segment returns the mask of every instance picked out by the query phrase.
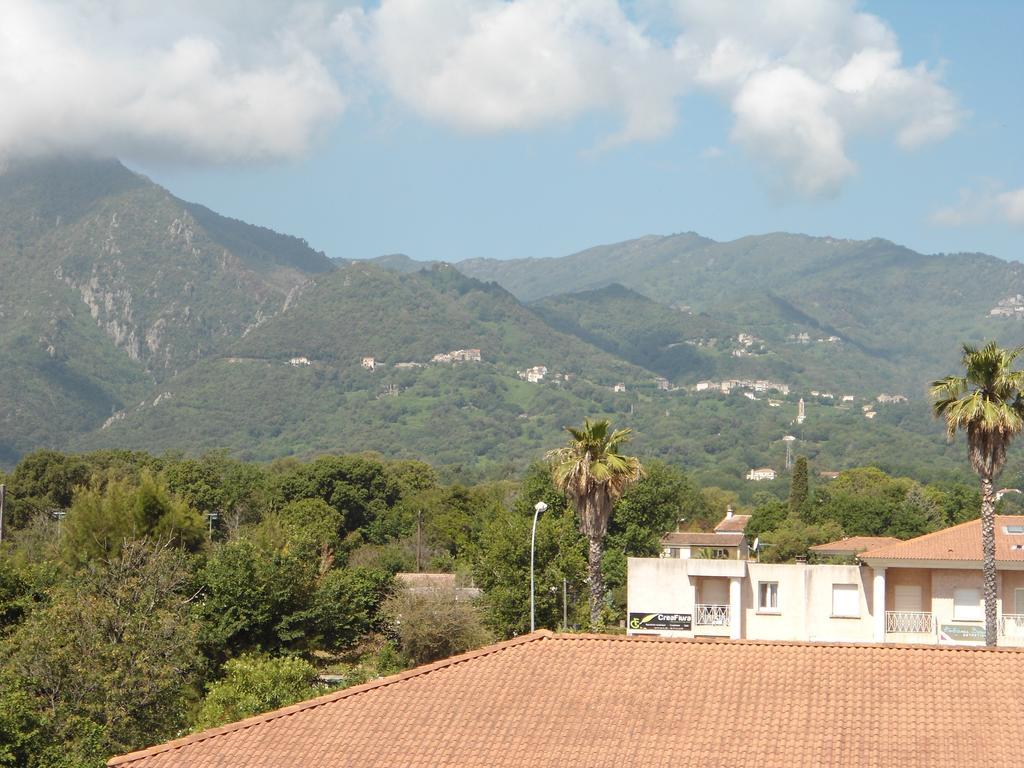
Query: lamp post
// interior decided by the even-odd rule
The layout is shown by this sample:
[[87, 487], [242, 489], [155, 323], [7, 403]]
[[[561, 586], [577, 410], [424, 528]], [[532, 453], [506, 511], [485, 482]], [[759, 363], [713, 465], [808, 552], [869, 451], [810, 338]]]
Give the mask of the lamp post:
[[540, 514], [548, 509], [548, 505], [544, 501], [539, 501], [535, 506], [535, 511], [532, 530], [531, 541], [530, 570], [530, 608], [531, 632], [535, 631], [535, 610], [534, 577], [535, 544], [537, 521]]

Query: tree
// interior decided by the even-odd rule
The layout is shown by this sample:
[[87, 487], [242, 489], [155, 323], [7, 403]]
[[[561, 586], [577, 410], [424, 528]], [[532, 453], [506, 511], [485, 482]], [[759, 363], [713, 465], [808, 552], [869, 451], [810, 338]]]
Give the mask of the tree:
[[455, 591], [440, 589], [413, 591], [407, 589], [399, 592], [386, 602], [383, 611], [390, 620], [392, 630], [397, 637], [400, 649], [416, 664], [423, 664], [449, 657], [486, 644], [491, 638], [482, 622], [479, 610], [471, 601], [459, 599]]
[[114, 556], [127, 538], [149, 536], [161, 541], [171, 541], [190, 550], [197, 550], [204, 540], [205, 525], [197, 513], [184, 502], [171, 495], [163, 480], [144, 470], [137, 486], [126, 480], [110, 481], [104, 485], [100, 478], [94, 478], [90, 487], [81, 489], [76, 493], [63, 527], [62, 544], [67, 561], [76, 565]]
[[[176, 734], [184, 723], [201, 661], [196, 644], [197, 628], [189, 616], [187, 556], [175, 547], [145, 540], [128, 540], [114, 557], [89, 563], [72, 582], [50, 590], [50, 603], [33, 611], [9, 638], [11, 653], [0, 652], [6, 670], [19, 681], [19, 687], [34, 700], [44, 743], [69, 754], [77, 751], [90, 756], [88, 762], [77, 764], [102, 765], [101, 756], [126, 751]], [[49, 762], [37, 759], [36, 764], [76, 764]]]
[[309, 641], [310, 606], [315, 592], [318, 562], [292, 553], [269, 551], [245, 538], [215, 548], [199, 575], [204, 588], [194, 610], [202, 628], [201, 641], [206, 653], [213, 658], [222, 658], [253, 650], [275, 652], [282, 649], [305, 650]]
[[789, 500], [789, 505], [791, 513], [795, 515], [802, 514], [804, 506], [807, 501], [809, 493], [808, 478], [808, 466], [806, 457], [800, 456], [796, 460], [793, 470], [791, 481]]
[[1024, 381], [1024, 372], [1012, 370], [1013, 364], [1024, 348], [1004, 349], [991, 342], [982, 347], [963, 346], [962, 363], [966, 371], [963, 376], [952, 375], [932, 383], [933, 411], [936, 417], [944, 419], [948, 438], [952, 440], [960, 429], [966, 432], [969, 462], [979, 477], [981, 489], [982, 568], [985, 611], [985, 645], [994, 646], [997, 642], [997, 577], [995, 557], [995, 492], [993, 482], [1003, 468], [1009, 443], [1024, 429], [1024, 403], [1021, 392]]
[[225, 677], [210, 686], [196, 717], [195, 727], [199, 729], [211, 728], [289, 705], [324, 693], [323, 686], [317, 683], [317, 670], [307, 661], [293, 656], [267, 657], [256, 655], [244, 655], [227, 661], [224, 666]]
[[630, 440], [631, 429], [610, 430], [609, 420], [591, 421], [587, 418], [582, 429], [566, 428], [572, 437], [568, 445], [547, 453], [547, 459], [552, 463], [552, 477], [555, 487], [566, 494], [577, 513], [581, 531], [588, 540], [588, 573], [590, 593], [590, 618], [592, 627], [599, 624], [604, 591], [601, 567], [604, 539], [615, 502], [622, 496], [626, 489], [644, 476], [644, 469], [636, 457], [624, 456], [619, 453], [620, 446]]
[[313, 624], [323, 645], [332, 650], [340, 650], [350, 648], [362, 637], [377, 628], [379, 608], [394, 589], [394, 580], [388, 572], [363, 568], [348, 568], [331, 570], [320, 581], [313, 599]]

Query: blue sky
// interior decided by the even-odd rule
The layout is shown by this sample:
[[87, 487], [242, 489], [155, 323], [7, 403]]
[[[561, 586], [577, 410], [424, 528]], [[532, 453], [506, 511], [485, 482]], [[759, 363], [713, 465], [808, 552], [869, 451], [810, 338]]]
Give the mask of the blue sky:
[[[721, 240], [773, 230], [853, 238], [884, 237], [925, 252], [985, 251], [1007, 259], [1024, 257], [1024, 45], [1024, 2], [846, 2], [842, 0], [773, 0], [762, 4], [722, 3], [715, 11], [690, 0], [544, 0], [388, 0], [370, 5], [270, 2], [254, 15], [244, 3], [227, 2], [216, 12], [186, 0], [165, 19], [142, 24], [141, 4], [119, 0], [120, 14], [83, 20], [91, 4], [13, 1], [6, 26], [38, 22], [41, 5], [66, 6], [77, 15], [46, 24], [80, 40], [86, 23], [92, 38], [135, 41], [115, 54], [136, 59], [150, 91], [145, 104], [123, 101], [131, 83], [116, 93], [103, 117], [63, 115], [85, 125], [74, 146], [118, 155], [177, 194], [232, 216], [304, 237], [331, 256], [360, 258], [399, 251], [421, 259], [557, 256], [609, 241], [691, 230]], [[4, 128], [0, 120], [0, 151], [40, 151]], [[98, 70], [110, 55], [98, 46], [79, 55]], [[25, 107], [24, 127], [54, 118]], [[264, 61], [252, 53], [266, 39], [274, 43]]]

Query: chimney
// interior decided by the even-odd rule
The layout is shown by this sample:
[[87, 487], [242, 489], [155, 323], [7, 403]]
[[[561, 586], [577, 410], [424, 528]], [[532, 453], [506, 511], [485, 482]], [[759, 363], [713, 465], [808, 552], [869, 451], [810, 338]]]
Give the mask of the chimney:
[[728, 519], [733, 517], [734, 513], [734, 509], [732, 504], [728, 504], [727, 506], [726, 513], [726, 518]]

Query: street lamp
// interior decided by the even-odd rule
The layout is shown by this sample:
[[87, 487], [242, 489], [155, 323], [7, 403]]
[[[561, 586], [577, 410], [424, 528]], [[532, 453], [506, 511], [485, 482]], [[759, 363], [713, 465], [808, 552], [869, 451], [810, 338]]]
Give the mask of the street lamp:
[[531, 632], [535, 631], [535, 606], [534, 583], [534, 568], [535, 546], [536, 530], [538, 518], [540, 514], [548, 509], [548, 505], [544, 501], [540, 501], [534, 506], [535, 511], [532, 530], [531, 542], [530, 581], [530, 606]]

